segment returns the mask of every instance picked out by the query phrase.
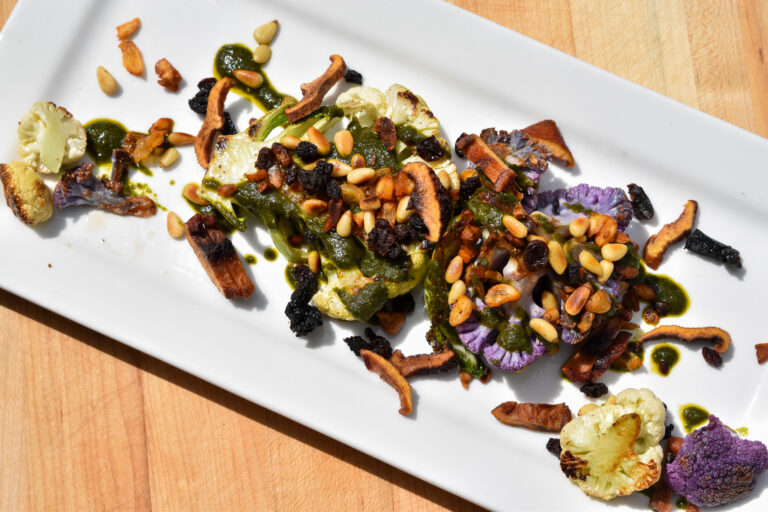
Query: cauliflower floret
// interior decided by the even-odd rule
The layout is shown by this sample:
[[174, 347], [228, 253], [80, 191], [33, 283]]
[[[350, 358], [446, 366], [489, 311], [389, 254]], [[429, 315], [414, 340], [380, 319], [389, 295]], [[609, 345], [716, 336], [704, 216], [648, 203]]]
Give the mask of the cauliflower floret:
[[81, 123], [77, 120], [65, 109], [50, 102], [37, 102], [27, 114], [20, 121], [18, 127], [18, 150], [22, 159], [41, 173], [55, 174], [59, 172], [62, 166], [74, 163], [84, 155], [86, 147], [86, 133]]
[[355, 118], [362, 127], [367, 127], [372, 126], [377, 118], [385, 115], [387, 111], [387, 99], [383, 93], [377, 89], [365, 86], [358, 86], [350, 89], [339, 95], [336, 102], [336, 106], [342, 109], [345, 115], [350, 118]]
[[413, 127], [422, 135], [426, 137], [434, 136], [439, 137], [439, 122], [429, 108], [424, 100], [402, 85], [394, 84], [387, 89], [386, 96], [388, 106], [386, 116], [396, 125], [408, 125]]
[[49, 219], [53, 213], [53, 201], [51, 192], [41, 179], [30, 166], [22, 162], [12, 162], [8, 164], [0, 164], [0, 180], [3, 185], [6, 202], [16, 216], [28, 225], [35, 225]]
[[572, 420], [561, 430], [561, 470], [587, 494], [607, 500], [650, 487], [660, 478], [663, 450], [659, 444], [664, 435], [666, 412], [662, 403], [649, 389], [628, 389], [615, 396], [615, 403], [609, 401]]

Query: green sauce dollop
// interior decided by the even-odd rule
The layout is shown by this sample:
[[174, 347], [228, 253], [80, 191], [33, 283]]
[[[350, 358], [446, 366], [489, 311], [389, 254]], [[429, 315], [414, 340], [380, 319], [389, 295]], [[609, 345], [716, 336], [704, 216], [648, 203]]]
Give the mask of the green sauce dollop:
[[272, 248], [267, 248], [264, 252], [264, 256], [267, 261], [274, 261], [278, 258], [278, 253], [276, 249]]
[[697, 405], [693, 404], [688, 404], [680, 407], [680, 413], [683, 423], [683, 427], [686, 433], [691, 433], [694, 429], [708, 421], [709, 416], [709, 412]]
[[[227, 44], [218, 49], [214, 61], [214, 77], [218, 79], [225, 77], [233, 78], [237, 84], [233, 91], [258, 105], [262, 110], [267, 111], [279, 106], [286, 95], [277, 91], [273, 86], [262, 69], [262, 65], [256, 63], [253, 59], [252, 50], [241, 44]], [[238, 69], [253, 71], [260, 73], [264, 79], [262, 85], [257, 88], [247, 86], [234, 78], [233, 72]]]
[[652, 350], [651, 357], [655, 371], [659, 374], [665, 376], [669, 375], [670, 371], [678, 362], [680, 358], [680, 353], [676, 347], [666, 344], [662, 344], [657, 346]]

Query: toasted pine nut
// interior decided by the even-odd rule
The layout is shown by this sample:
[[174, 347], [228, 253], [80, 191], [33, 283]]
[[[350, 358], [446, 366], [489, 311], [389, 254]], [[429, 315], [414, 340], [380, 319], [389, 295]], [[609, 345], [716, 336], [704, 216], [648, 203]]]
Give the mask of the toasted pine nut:
[[356, 186], [348, 183], [344, 183], [340, 186], [344, 202], [351, 206], [359, 204], [365, 197], [363, 190]]
[[343, 238], [347, 237], [351, 234], [352, 222], [352, 215], [350, 210], [346, 210], [342, 215], [339, 220], [336, 226], [336, 231], [338, 235]]
[[597, 408], [598, 407], [596, 404], [592, 403], [587, 403], [579, 409], [578, 414], [578, 416], [582, 416]]
[[354, 170], [355, 169], [362, 168], [366, 166], [365, 158], [361, 154], [357, 153], [351, 157], [350, 164]]
[[366, 211], [373, 211], [378, 210], [381, 206], [381, 200], [376, 196], [370, 196], [360, 201], [359, 206], [361, 210]]
[[467, 179], [471, 177], [477, 176], [477, 171], [474, 169], [467, 169], [461, 172], [459, 176], [461, 182], [463, 182]]
[[520, 292], [513, 286], [505, 283], [501, 283], [493, 286], [487, 291], [485, 298], [485, 303], [490, 307], [497, 307], [509, 302], [513, 302], [519, 300], [521, 296]]
[[172, 132], [168, 134], [167, 139], [169, 143], [175, 146], [179, 146], [188, 145], [194, 143], [196, 137], [190, 134], [182, 132]]
[[642, 300], [655, 300], [656, 296], [655, 292], [652, 287], [643, 283], [638, 284], [633, 284], [630, 289]]
[[271, 49], [269, 45], [263, 44], [259, 44], [253, 52], [253, 60], [258, 64], [263, 64], [269, 61], [271, 57]]
[[318, 152], [322, 155], [327, 155], [330, 151], [330, 144], [326, 137], [318, 130], [312, 125], [307, 131], [307, 137], [309, 141], [317, 147]]
[[412, 209], [408, 209], [408, 204], [410, 201], [410, 194], [400, 199], [399, 203], [397, 208], [396, 219], [398, 223], [405, 223], [413, 211]]
[[460, 279], [463, 272], [464, 265], [461, 256], [457, 255], [450, 261], [446, 269], [445, 275], [445, 279], [449, 284], [453, 284], [455, 282]]
[[287, 148], [293, 150], [297, 147], [300, 142], [300, 139], [294, 136], [285, 136], [281, 138], [280, 143]]
[[310, 171], [314, 170], [317, 164], [317, 161], [301, 166], [303, 167], [301, 168], [306, 171]]
[[607, 281], [613, 273], [614, 267], [614, 263], [608, 260], [601, 260], [600, 264], [602, 271], [602, 273], [598, 279], [598, 282], [603, 283]]
[[447, 190], [450, 190], [451, 186], [451, 182], [449, 174], [444, 170], [441, 170], [437, 175], [438, 178], [443, 187]]
[[455, 303], [449, 315], [449, 324], [455, 327], [467, 320], [472, 313], [475, 307], [471, 299], [465, 295], [461, 295]]
[[363, 183], [373, 178], [376, 174], [375, 170], [367, 167], [353, 169], [347, 176], [347, 182], [355, 185]]
[[354, 140], [350, 131], [348, 130], [339, 130], [334, 136], [334, 143], [339, 154], [344, 157], [348, 156], [352, 153], [354, 144]]
[[353, 221], [357, 226], [362, 228], [364, 224], [364, 216], [365, 212], [361, 211], [358, 211], [352, 215], [352, 219]]
[[321, 213], [327, 209], [327, 204], [325, 201], [317, 199], [306, 199], [302, 204], [302, 209], [309, 215], [317, 215]]
[[572, 221], [569, 225], [569, 230], [570, 234], [574, 237], [579, 237], [584, 235], [587, 231], [590, 225], [590, 221], [588, 217], [580, 216]]
[[558, 303], [557, 299], [553, 293], [549, 291], [544, 291], [542, 294], [542, 306], [546, 309], [558, 309]]
[[549, 243], [549, 240], [545, 237], [539, 235], [533, 234], [529, 234], [525, 239], [529, 242], [531, 242], [535, 240], [537, 240], [541, 241], [545, 243]]
[[465, 295], [467, 289], [465, 284], [462, 280], [458, 280], [453, 283], [449, 292], [448, 299], [448, 304], [450, 305], [455, 303], [460, 297]]
[[610, 310], [612, 305], [610, 297], [604, 290], [599, 290], [592, 295], [586, 305], [587, 311], [597, 314], [607, 313]]
[[376, 188], [376, 195], [380, 197], [383, 200], [388, 201], [393, 199], [394, 189], [394, 181], [392, 177], [387, 175], [381, 177], [377, 183]]
[[363, 216], [364, 228], [364, 232], [367, 234], [371, 232], [374, 228], [376, 219], [373, 211], [365, 211]]
[[184, 197], [191, 202], [198, 205], [204, 206], [208, 204], [208, 202], [198, 196], [197, 191], [199, 187], [196, 183], [189, 183], [183, 187], [182, 192], [183, 197]]
[[326, 160], [333, 165], [333, 170], [331, 173], [331, 177], [343, 177], [347, 176], [352, 169], [352, 167], [345, 163], [341, 161], [333, 159]]
[[556, 328], [552, 324], [545, 320], [541, 318], [532, 318], [529, 323], [530, 327], [543, 338], [547, 341], [551, 343], [558, 341], [558, 334]]
[[184, 223], [176, 213], [170, 210], [167, 216], [167, 230], [170, 236], [177, 239], [184, 236]]
[[102, 66], [97, 66], [97, 79], [100, 87], [103, 92], [109, 96], [110, 96], [116, 93], [118, 89], [118, 84], [114, 77]]
[[607, 244], [615, 241], [618, 227], [617, 221], [613, 218], [608, 216], [593, 240], [600, 248]]
[[320, 267], [320, 257], [318, 251], [314, 250], [309, 252], [308, 257], [308, 266], [311, 271], [315, 274], [319, 273]]
[[556, 241], [553, 240], [548, 243], [548, 247], [549, 253], [548, 257], [550, 265], [557, 274], [562, 275], [567, 267], [567, 263], [562, 246]]
[[258, 27], [254, 30], [253, 35], [255, 41], [260, 44], [269, 44], [273, 39], [278, 29], [279, 25], [278, 20], [273, 20]]
[[573, 292], [571, 294], [566, 301], [565, 306], [565, 311], [570, 315], [575, 316], [579, 314], [587, 302], [592, 291], [591, 287], [588, 285], [581, 285]]
[[605, 404], [614, 405], [616, 404], [617, 400], [615, 395], [611, 395], [606, 399]]
[[596, 235], [600, 230], [608, 217], [606, 215], [599, 213], [592, 213], [589, 218], [590, 223], [589, 228], [587, 232], [587, 237], [592, 237]]
[[170, 147], [164, 152], [159, 160], [159, 166], [162, 168], [166, 168], [172, 165], [178, 160], [179, 156], [179, 151], [174, 147]]
[[137, 17], [116, 27], [117, 31], [117, 36], [119, 40], [125, 39], [133, 35], [140, 28], [141, 24], [140, 18]]
[[579, 262], [585, 269], [598, 276], [602, 276], [603, 270], [599, 262], [590, 252], [586, 250], [582, 250], [579, 256]]
[[251, 88], [257, 88], [262, 85], [264, 80], [263, 76], [259, 73], [253, 70], [237, 69], [232, 72], [233, 76], [239, 81], [245, 85]]
[[608, 243], [603, 245], [601, 249], [601, 253], [604, 260], [615, 262], [620, 260], [626, 255], [628, 251], [628, 247], [624, 244], [614, 243]]
[[514, 236], [518, 238], [525, 238], [528, 233], [528, 229], [524, 224], [514, 217], [510, 215], [504, 215], [502, 218], [502, 223], [510, 233]]
[[550, 308], [545, 311], [542, 317], [545, 320], [553, 324], [559, 320], [560, 316], [558, 309], [554, 308]]

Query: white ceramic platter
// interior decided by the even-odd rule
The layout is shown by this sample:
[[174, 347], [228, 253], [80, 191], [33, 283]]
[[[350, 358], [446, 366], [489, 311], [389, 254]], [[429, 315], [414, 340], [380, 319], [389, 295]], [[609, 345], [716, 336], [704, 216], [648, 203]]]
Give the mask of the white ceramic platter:
[[[669, 406], [680, 432], [676, 408], [686, 402], [700, 403], [733, 427], [749, 426], [751, 437], [768, 441], [768, 371], [756, 364], [753, 345], [764, 339], [762, 289], [768, 281], [768, 268], [762, 260], [768, 235], [767, 177], [762, 167], [768, 159], [768, 141], [620, 79], [468, 13], [437, 1], [367, 2], [144, 1], [67, 1], [21, 0], [0, 37], [0, 106], [0, 162], [16, 159], [16, 123], [35, 101], [50, 100], [66, 107], [82, 122], [98, 117], [116, 118], [133, 130], [146, 130], [157, 117], [172, 116], [178, 130], [196, 133], [201, 121], [185, 105], [199, 79], [211, 75], [213, 56], [220, 45], [233, 42], [252, 44], [252, 30], [275, 17], [282, 23], [267, 70], [277, 89], [299, 96], [299, 85], [324, 71], [331, 53], [338, 53], [372, 85], [383, 89], [398, 81], [424, 97], [442, 122], [447, 139], [488, 127], [519, 128], [545, 118], [556, 119], [579, 165], [574, 171], [553, 167], [541, 184], [544, 189], [584, 182], [609, 187], [640, 183], [653, 199], [658, 220], [633, 229], [632, 236], [640, 240], [677, 216], [689, 197], [699, 201], [698, 225], [706, 232], [741, 249], [746, 271], [736, 273], [677, 248], [669, 253], [660, 270], [677, 278], [691, 294], [692, 306], [680, 322], [690, 326], [715, 324], [731, 331], [735, 346], [719, 371], [706, 366], [697, 347], [682, 347], [682, 360], [667, 379], [642, 370], [632, 374], [607, 374], [606, 382], [614, 393], [626, 387], [651, 387]], [[164, 211], [149, 219], [123, 218], [88, 209], [70, 208], [36, 230], [25, 226], [0, 206], [0, 286], [8, 290], [480, 504], [495, 509], [592, 509], [602, 505], [586, 497], [562, 476], [557, 461], [544, 448], [548, 435], [502, 426], [489, 413], [501, 401], [567, 402], [575, 411], [586, 401], [576, 387], [560, 379], [558, 369], [569, 349], [519, 375], [496, 375], [487, 386], [476, 382], [465, 392], [454, 377], [414, 380], [416, 412], [409, 419], [399, 415], [396, 394], [351, 354], [340, 338], [362, 327], [329, 323], [306, 340], [293, 337], [282, 311], [290, 293], [283, 276], [285, 261], [268, 262], [261, 254], [271, 243], [260, 227], [233, 238], [240, 253], [256, 253], [259, 262], [249, 268], [258, 289], [247, 303], [228, 302], [214, 288], [186, 242], [173, 240], [166, 233]], [[130, 179], [149, 184], [162, 205], [187, 217], [192, 213], [180, 197], [181, 187], [202, 177], [191, 148], [184, 148], [179, 164], [150, 178], [137, 174]], [[144, 54], [148, 75], [140, 80], [123, 71], [114, 26], [137, 16], [143, 20], [135, 41]], [[394, 341], [406, 353], [427, 352], [425, 318], [420, 312]], [[179, 94], [168, 93], [155, 83], [154, 62], [167, 57], [186, 79]], [[94, 75], [98, 64], [109, 68], [123, 87], [114, 99], [101, 94]], [[242, 129], [257, 112], [251, 104], [232, 94], [227, 104]], [[646, 508], [648, 498], [638, 495], [612, 502], [622, 507]], [[766, 494], [764, 476], [760, 491], [740, 506], [755, 511]]]

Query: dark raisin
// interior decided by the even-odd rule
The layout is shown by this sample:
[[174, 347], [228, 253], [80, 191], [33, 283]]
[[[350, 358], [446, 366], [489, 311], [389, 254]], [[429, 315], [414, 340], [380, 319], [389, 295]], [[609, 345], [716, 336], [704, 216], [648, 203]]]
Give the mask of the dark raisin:
[[394, 228], [394, 234], [396, 239], [399, 244], [407, 244], [412, 241], [410, 233], [406, 224], [397, 224]]
[[323, 183], [325, 185], [333, 170], [333, 165], [325, 160], [320, 160], [315, 166], [313, 172], [318, 173], [322, 177], [321, 180]]
[[313, 273], [307, 265], [296, 265], [292, 268], [292, 272], [297, 288], [305, 286], [312, 282], [315, 282], [316, 278], [315, 274]]
[[285, 170], [285, 181], [289, 186], [294, 184], [298, 180], [299, 174], [303, 171], [296, 163], [291, 163]]
[[312, 143], [308, 141], [301, 141], [298, 145], [295, 150], [296, 154], [306, 163], [310, 163], [315, 161], [320, 158], [320, 154], [318, 153], [317, 146]]
[[711, 366], [718, 368], [722, 365], [723, 361], [721, 355], [713, 349], [708, 347], [702, 347], [702, 354], [706, 362]]
[[405, 294], [398, 296], [391, 300], [391, 308], [393, 312], [406, 313], [411, 313], [415, 308], [415, 302], [412, 295], [409, 293], [405, 293]]
[[203, 79], [199, 81], [197, 85], [198, 89], [203, 91], [210, 92], [217, 82], [217, 79], [213, 77], [209, 77]]
[[393, 260], [402, 259], [407, 253], [397, 241], [393, 229], [387, 220], [381, 218], [376, 220], [374, 227], [368, 235], [367, 243], [370, 249], [375, 253], [388, 259]]
[[338, 200], [342, 199], [342, 196], [340, 186], [337, 180], [331, 179], [327, 181], [326, 192], [329, 200]]
[[199, 114], [205, 115], [207, 111], [207, 104], [210, 91], [216, 83], [216, 78], [206, 78], [197, 83], [198, 91], [194, 97], [188, 101], [189, 107], [195, 112]]
[[670, 452], [667, 452], [665, 460], [666, 464], [672, 464], [676, 458], [676, 456], [674, 453]]
[[662, 301], [654, 301], [650, 304], [660, 317], [666, 316], [669, 313], [670, 309], [669, 303]]
[[674, 424], [671, 423], [665, 426], [665, 434], [663, 438], [664, 439], [669, 439], [669, 438], [674, 430]]
[[608, 389], [606, 385], [602, 383], [596, 382], [588, 382], [580, 387], [580, 391], [590, 398], [597, 398], [602, 396], [608, 393]]
[[369, 349], [370, 343], [366, 340], [360, 336], [353, 336], [342, 339], [356, 356], [360, 356], [360, 351], [364, 349]]
[[285, 312], [290, 321], [290, 329], [298, 336], [302, 336], [307, 334], [316, 328], [322, 325], [322, 315], [316, 307], [306, 304], [295, 303], [291, 300], [286, 307]]
[[258, 168], [266, 170], [270, 168], [274, 165], [276, 160], [274, 152], [268, 147], [260, 148], [255, 166]]
[[536, 272], [546, 268], [548, 261], [548, 247], [546, 243], [540, 240], [533, 240], [525, 246], [523, 253], [523, 262], [526, 269], [530, 272]]
[[345, 73], [344, 78], [346, 82], [361, 85], [363, 81], [363, 77], [361, 73], [352, 69], [348, 68]]
[[558, 438], [550, 438], [546, 444], [546, 449], [555, 456], [560, 457], [562, 451], [560, 441]]
[[225, 111], [223, 115], [224, 117], [224, 124], [221, 130], [221, 135], [233, 135], [239, 132], [238, 131], [229, 113]]
[[580, 265], [574, 262], [567, 265], [564, 275], [565, 281], [568, 286], [575, 288], [581, 285]]
[[659, 363], [658, 361], [658, 366], [659, 372], [663, 375], [668, 375], [671, 369], [670, 364], [666, 361], [660, 361]]
[[421, 141], [416, 147], [417, 154], [426, 161], [435, 161], [444, 157], [444, 150], [434, 135]]
[[734, 248], [713, 239], [702, 232], [697, 228], [686, 238], [685, 248], [697, 254], [714, 258], [726, 264], [741, 268], [742, 264], [739, 251]]
[[643, 188], [631, 182], [628, 186], [628, 188], [631, 200], [632, 209], [634, 214], [637, 219], [644, 220], [652, 219], [654, 215], [654, 210], [649, 198], [643, 189]]
[[411, 237], [412, 241], [421, 240], [428, 231], [428, 229], [426, 225], [418, 214], [414, 213], [408, 217], [407, 228]]
[[[466, 155], [460, 150], [456, 144], [454, 144], [454, 150], [456, 154], [459, 158], [466, 158]], [[457, 139], [456, 142], [462, 138], [465, 134], [461, 134]]]
[[472, 176], [460, 183], [459, 198], [460, 204], [465, 204], [472, 196], [477, 189], [481, 186], [481, 182], [479, 176]]
[[371, 351], [388, 360], [392, 355], [392, 348], [390, 342], [385, 338], [376, 334], [370, 327], [367, 327], [364, 332], [371, 344]]

